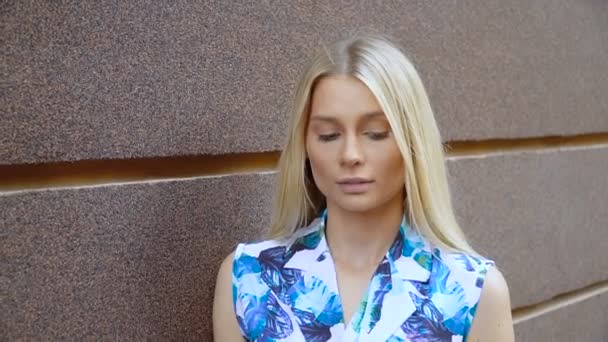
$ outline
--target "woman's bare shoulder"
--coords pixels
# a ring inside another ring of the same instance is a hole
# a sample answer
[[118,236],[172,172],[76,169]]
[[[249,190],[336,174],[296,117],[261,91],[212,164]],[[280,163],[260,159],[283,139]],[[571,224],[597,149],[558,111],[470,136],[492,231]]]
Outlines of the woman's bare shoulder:
[[231,285],[232,281],[233,261],[234,261],[235,251],[232,251],[225,257],[220,265],[219,270],[217,276],[217,282],[216,280],[217,285]]
[[243,341],[234,310],[232,296],[232,267],[235,253],[234,251],[225,257],[220,266],[218,273],[216,282],[213,309],[213,327],[214,339],[217,341]]
[[486,341],[509,342],[514,341],[514,336],[509,289],[506,280],[498,268],[494,267],[490,267],[486,274],[478,305],[467,341]]

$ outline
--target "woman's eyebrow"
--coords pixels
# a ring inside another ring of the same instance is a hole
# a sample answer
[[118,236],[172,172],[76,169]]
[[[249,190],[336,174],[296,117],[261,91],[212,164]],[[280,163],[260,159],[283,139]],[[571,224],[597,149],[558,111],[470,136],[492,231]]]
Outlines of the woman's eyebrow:
[[322,115],[314,115],[309,119],[312,121],[320,121],[333,123],[337,122],[337,120],[336,118],[332,116]]
[[[321,121],[330,122],[334,123],[338,121],[334,116],[322,114],[316,114],[311,117],[311,121]],[[379,116],[384,116],[384,113],[381,111],[372,111],[361,115],[363,120],[369,120],[375,118]]]
[[383,111],[375,111],[367,113],[366,113],[362,115],[364,120],[369,120],[381,116],[379,117],[384,117],[384,115]]

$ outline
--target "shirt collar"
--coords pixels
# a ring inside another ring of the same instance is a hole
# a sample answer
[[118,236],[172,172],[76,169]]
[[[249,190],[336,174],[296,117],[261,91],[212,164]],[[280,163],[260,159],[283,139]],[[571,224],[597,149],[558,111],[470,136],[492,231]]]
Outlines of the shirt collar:
[[[401,279],[425,282],[429,279],[432,266],[432,246],[421,234],[409,225],[404,213],[398,233],[385,256],[391,266],[391,273],[396,273]],[[327,209],[324,209],[320,214],[309,226],[295,233],[288,247],[287,262],[284,267],[314,270],[321,268],[326,265],[325,261],[331,254],[325,236],[325,231],[327,216]]]

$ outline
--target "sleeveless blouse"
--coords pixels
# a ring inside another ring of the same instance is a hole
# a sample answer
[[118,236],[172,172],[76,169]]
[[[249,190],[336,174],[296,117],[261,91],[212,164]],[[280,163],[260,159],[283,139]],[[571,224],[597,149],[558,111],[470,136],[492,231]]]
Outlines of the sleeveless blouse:
[[336,272],[325,237],[326,209],[310,225],[297,231],[289,239],[265,241],[238,245],[235,252],[232,277],[234,309],[242,336],[248,341],[454,341],[465,340],[472,323],[480,296],[486,272],[494,264],[492,260],[444,250],[433,246],[408,225],[404,216],[397,236],[373,275],[365,295],[350,321],[345,324],[336,278]]

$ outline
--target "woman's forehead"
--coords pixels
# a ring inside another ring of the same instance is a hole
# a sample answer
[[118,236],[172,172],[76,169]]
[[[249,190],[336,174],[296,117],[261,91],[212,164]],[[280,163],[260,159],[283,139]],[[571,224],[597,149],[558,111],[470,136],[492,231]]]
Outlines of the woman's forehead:
[[380,120],[385,121],[386,117],[384,113],[380,110],[375,110],[370,112],[354,113],[320,113],[311,113],[310,122],[321,122],[336,123],[347,120],[364,121]]
[[333,121],[340,120],[362,120],[381,119],[385,116],[378,102],[372,92],[368,89],[366,85],[355,77],[343,75],[325,76],[317,84],[313,93],[311,106],[310,117],[311,120]]

